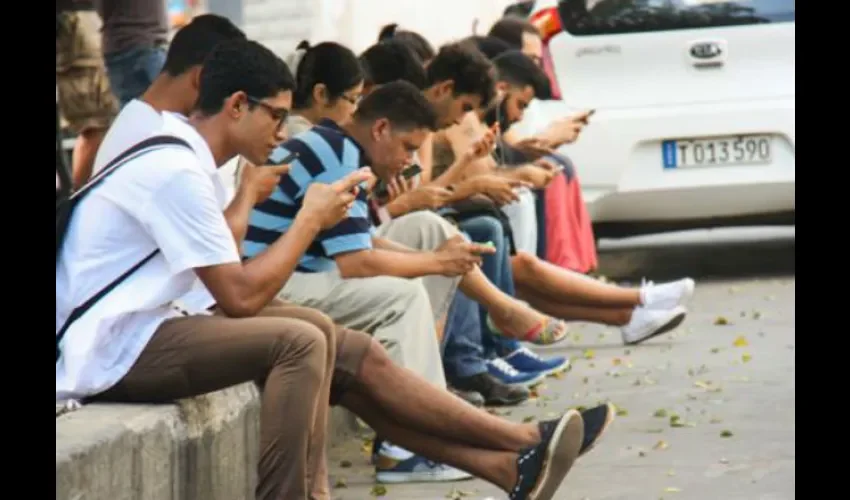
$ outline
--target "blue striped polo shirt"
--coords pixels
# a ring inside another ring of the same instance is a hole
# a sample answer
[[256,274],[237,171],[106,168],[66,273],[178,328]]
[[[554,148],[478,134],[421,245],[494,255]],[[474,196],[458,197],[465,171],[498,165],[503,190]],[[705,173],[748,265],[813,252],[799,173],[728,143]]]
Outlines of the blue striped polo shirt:
[[[329,184],[339,180],[367,164],[366,155],[360,145],[349,136],[332,120],[324,120],[316,126],[282,143],[271,155],[271,160],[283,158],[293,152],[299,153],[298,159],[292,162],[290,171],[282,176],[278,186],[267,200],[254,207],[249,219],[249,225],[243,248],[245,258],[252,258],[264,250],[281,236],[291,225],[297,213],[301,208],[307,188],[314,182]],[[305,272],[324,272],[337,268],[333,256],[349,252],[371,249],[374,227],[370,220],[365,193],[361,191],[345,219],[337,225],[319,233],[300,260],[296,271]]]

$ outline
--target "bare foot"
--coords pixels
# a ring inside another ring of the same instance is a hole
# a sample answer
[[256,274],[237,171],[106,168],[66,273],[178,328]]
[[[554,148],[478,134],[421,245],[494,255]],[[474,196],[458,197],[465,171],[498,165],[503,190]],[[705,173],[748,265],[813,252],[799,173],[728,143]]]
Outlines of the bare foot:
[[564,339],[567,333],[567,326],[565,322],[550,317],[538,312],[521,302],[515,301],[511,306],[488,312],[488,324],[495,333],[521,340],[543,345],[557,342]]

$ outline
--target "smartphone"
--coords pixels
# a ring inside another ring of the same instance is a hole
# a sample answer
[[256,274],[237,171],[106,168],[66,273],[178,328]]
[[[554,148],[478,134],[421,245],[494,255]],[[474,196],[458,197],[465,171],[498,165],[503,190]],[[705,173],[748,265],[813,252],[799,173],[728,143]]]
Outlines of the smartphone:
[[[422,169],[420,165],[414,164],[403,170],[401,174],[400,174],[403,179],[407,180],[421,173]],[[376,184],[373,190],[373,195],[379,198],[385,198],[388,194],[388,186],[383,180],[379,180]]]
[[590,117],[593,116],[596,111],[596,109],[593,109],[589,110],[586,116],[582,121],[586,124],[587,124]]
[[299,154],[296,152],[291,152],[286,156],[281,158],[279,153],[277,152],[282,150],[275,149],[277,150],[273,151],[269,158],[268,165],[281,165],[290,163],[299,157]]

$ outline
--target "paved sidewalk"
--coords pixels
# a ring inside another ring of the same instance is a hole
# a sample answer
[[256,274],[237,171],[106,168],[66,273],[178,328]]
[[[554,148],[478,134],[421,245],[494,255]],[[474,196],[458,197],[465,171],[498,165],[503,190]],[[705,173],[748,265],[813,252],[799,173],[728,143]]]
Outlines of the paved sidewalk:
[[[699,282],[688,319],[677,332],[635,348],[624,348],[615,329],[579,324],[565,345],[541,351],[567,353],[574,358],[574,369],[561,379],[548,379],[537,400],[518,408],[498,411],[510,419],[548,418],[570,406],[591,404],[608,399],[623,411],[597,448],[574,467],[556,499],[681,499],[714,500],[793,499],[795,494],[795,280],[791,278]],[[372,472],[358,442],[351,442],[345,448],[332,451],[332,481],[344,482],[348,487],[334,489],[334,499],[359,500],[374,497]],[[452,484],[388,485],[382,498],[407,500],[507,498],[497,488],[478,480]]]

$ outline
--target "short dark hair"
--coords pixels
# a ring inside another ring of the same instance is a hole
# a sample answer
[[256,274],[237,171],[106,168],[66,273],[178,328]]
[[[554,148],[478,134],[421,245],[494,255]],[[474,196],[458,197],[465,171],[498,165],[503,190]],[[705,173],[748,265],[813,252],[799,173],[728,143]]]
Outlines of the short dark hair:
[[257,42],[243,39],[235,39],[222,42],[215,47],[207,59],[201,71],[199,89],[199,98],[194,108],[208,116],[218,113],[228,97],[241,90],[253,98],[262,99],[275,96],[280,92],[295,89],[295,81],[287,65],[269,49]]
[[550,99],[550,83],[546,74],[533,60],[518,50],[511,50],[496,57],[493,62],[497,70],[499,80],[521,87],[532,86],[535,96],[539,99]]
[[312,96],[314,87],[319,84],[324,84],[327,88],[330,99],[335,100],[343,95],[345,91],[357,85],[363,81],[364,75],[356,55],[348,48],[335,42],[324,42],[314,46],[305,46],[303,41],[299,48],[306,48],[306,52],[300,60],[295,71],[296,87],[293,97],[293,107],[299,109],[304,108],[312,104]]
[[227,18],[213,14],[205,14],[193,18],[191,22],[177,31],[171,41],[162,71],[171,76],[179,76],[194,66],[201,65],[217,44],[225,40],[238,39],[245,39],[246,35]]
[[405,81],[394,81],[378,87],[360,102],[354,116],[354,120],[371,122],[385,117],[395,127],[406,130],[425,128],[434,132],[437,128],[437,115],[431,104],[413,84]]
[[372,46],[361,54],[360,61],[366,75],[365,84],[370,85],[381,85],[399,80],[407,81],[422,90],[428,87],[428,81],[423,62],[406,44],[394,39],[388,39]]
[[426,61],[435,57],[435,51],[432,45],[421,34],[411,31],[398,29],[398,24],[393,23],[383,27],[379,33],[378,42],[389,40],[396,40],[408,46],[422,61]]
[[529,33],[537,36],[541,36],[540,31],[527,19],[515,16],[506,16],[497,21],[491,28],[488,35],[502,40],[510,44],[513,48],[520,49],[522,46],[522,39],[523,33]]
[[508,43],[498,38],[490,36],[485,36],[475,35],[464,40],[465,42],[473,44],[492,61],[494,58],[503,53],[514,49]]
[[440,82],[450,80],[454,81],[454,92],[455,96],[465,94],[476,95],[480,97],[482,106],[486,106],[493,100],[495,93],[495,72],[492,64],[483,53],[473,45],[461,42],[457,42],[442,46],[436,56],[427,68],[428,86],[434,85]]

